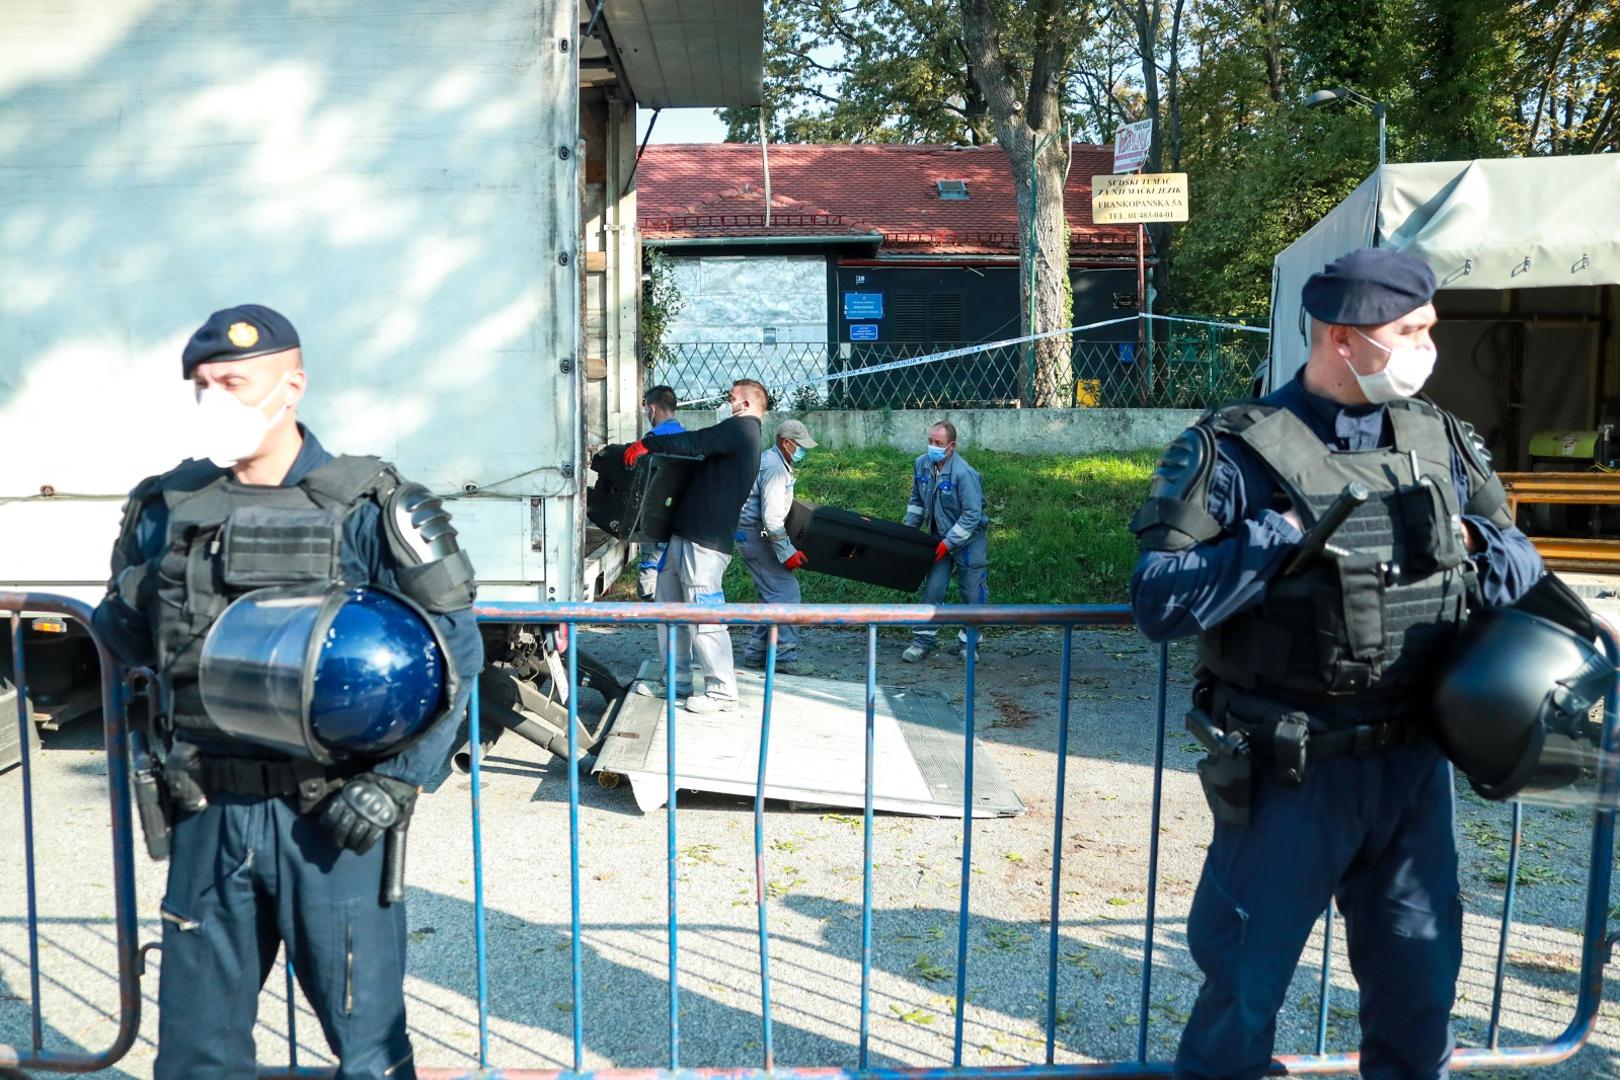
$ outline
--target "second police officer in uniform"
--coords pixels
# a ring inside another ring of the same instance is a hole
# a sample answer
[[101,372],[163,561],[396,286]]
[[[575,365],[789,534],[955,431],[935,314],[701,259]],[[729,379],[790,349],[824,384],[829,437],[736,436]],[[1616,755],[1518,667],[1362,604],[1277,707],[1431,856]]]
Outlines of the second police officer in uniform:
[[[1303,303],[1312,320],[1309,359],[1294,380],[1257,401],[1213,410],[1172,444],[1156,468],[1148,501],[1133,521],[1142,550],[1130,587],[1139,628],[1153,641],[1198,634],[1201,670],[1188,725],[1211,753],[1198,767],[1216,822],[1188,922],[1188,949],[1205,976],[1174,1064],[1177,1078],[1255,1078],[1268,1071],[1278,1012],[1303,947],[1328,903],[1335,900],[1345,920],[1350,961],[1361,992],[1361,1075],[1380,1078],[1443,1077],[1454,1046],[1450,1019],[1461,958],[1461,922],[1451,766],[1422,731],[1432,680],[1471,607],[1510,605],[1543,575],[1539,556],[1505,511],[1503,490],[1470,427],[1416,395],[1433,368],[1434,276],[1421,259],[1385,249],[1363,249],[1331,263],[1304,285]],[[1313,526],[1349,511],[1331,536]]]
[[[255,1076],[254,1029],[259,993],[282,942],[345,1078],[414,1077],[403,990],[406,927],[404,904],[383,897],[385,834],[407,822],[421,785],[435,779],[460,733],[461,715],[483,657],[472,612],[473,570],[438,499],[376,458],[331,455],[295,417],[307,383],[297,334],[286,317],[256,304],[214,312],[184,348],[183,376],[195,384],[205,455],[138,484],[127,503],[108,595],[96,611],[95,624],[121,662],[152,667],[159,677],[168,744],[159,754],[172,822],[159,997],[158,1080],[210,1080]],[[336,584],[394,589],[422,614],[450,668],[440,708],[400,753],[320,764],[232,738],[203,705],[199,676],[207,636],[235,598],[263,586]]]

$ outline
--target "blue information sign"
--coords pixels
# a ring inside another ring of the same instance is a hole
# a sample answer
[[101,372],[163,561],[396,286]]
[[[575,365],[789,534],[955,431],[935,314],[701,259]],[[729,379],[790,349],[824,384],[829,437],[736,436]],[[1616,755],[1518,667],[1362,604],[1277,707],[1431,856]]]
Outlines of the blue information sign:
[[845,292],[843,296],[843,316],[846,320],[869,319],[883,319],[883,293]]
[[1117,343],[1117,358],[1119,363],[1124,364],[1133,364],[1135,360],[1135,343]]
[[851,341],[878,341],[878,326],[874,323],[854,323],[849,326],[849,337]]

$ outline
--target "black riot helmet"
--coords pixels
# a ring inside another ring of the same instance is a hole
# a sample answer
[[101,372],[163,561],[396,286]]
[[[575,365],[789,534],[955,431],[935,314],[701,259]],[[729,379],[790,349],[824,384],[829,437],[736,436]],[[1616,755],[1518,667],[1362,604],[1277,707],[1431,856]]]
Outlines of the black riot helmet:
[[1612,685],[1616,669],[1589,639],[1559,623],[1518,608],[1489,609],[1471,617],[1452,663],[1441,677],[1436,702],[1433,737],[1481,796],[1498,801],[1561,788],[1595,772],[1602,747],[1602,723],[1590,715]]

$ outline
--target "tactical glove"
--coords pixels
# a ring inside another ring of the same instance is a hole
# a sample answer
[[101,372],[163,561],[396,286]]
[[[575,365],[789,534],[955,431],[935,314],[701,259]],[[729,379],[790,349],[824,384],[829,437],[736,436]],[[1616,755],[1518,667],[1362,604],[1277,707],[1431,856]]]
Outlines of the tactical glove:
[[419,791],[414,785],[372,773],[362,773],[348,780],[328,802],[320,822],[337,845],[364,854],[389,830],[409,820]]

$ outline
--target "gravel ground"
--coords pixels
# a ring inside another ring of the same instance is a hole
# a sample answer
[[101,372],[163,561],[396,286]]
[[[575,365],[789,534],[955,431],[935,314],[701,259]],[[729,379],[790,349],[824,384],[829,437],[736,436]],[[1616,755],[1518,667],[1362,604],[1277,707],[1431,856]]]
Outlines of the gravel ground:
[[[1136,1050],[1151,818],[1157,649],[1126,631],[1076,632],[1059,938],[1057,1060],[1128,1059]],[[1025,816],[975,824],[964,1065],[1009,1065],[1043,1060],[1052,855],[1059,636],[1051,631],[994,633],[982,648],[977,702],[981,739],[1028,806]],[[488,757],[483,790],[492,1064],[561,1067],[571,1061],[566,771],[543,752],[509,736]],[[856,1065],[861,909],[860,819],[848,813],[771,807],[766,822],[774,1045],[781,1065]],[[581,788],[585,1067],[667,1065],[666,815],[638,813],[627,786],[605,791],[587,776]],[[42,993],[48,1047],[99,1048],[112,1037],[116,1007],[104,762],[91,724],[48,738],[34,777],[40,863]],[[742,1067],[762,1061],[751,802],[683,792],[678,819],[681,1064]],[[961,822],[880,815],[877,824],[870,1062],[877,1067],[951,1063]],[[420,1063],[470,1067],[477,1057],[467,777],[454,774],[418,805],[410,856],[410,1015]],[[1503,1045],[1536,1043],[1559,1033],[1572,1015],[1589,843],[1584,817],[1554,809],[1530,811],[1503,1010]],[[1210,829],[1179,715],[1191,653],[1173,650],[1157,909],[1147,1043],[1150,1058],[1169,1058],[1199,983],[1184,948],[1183,926]],[[1479,1044],[1489,1015],[1509,812],[1466,795],[1459,799],[1467,947],[1456,1018],[1463,1043]],[[26,1045],[28,982],[20,824],[0,837],[0,1042]],[[879,679],[886,685],[932,687],[961,700],[962,665],[942,656],[917,667],[897,661],[904,637],[882,636]],[[1573,1061],[1537,1073],[1551,1077],[1620,1076],[1620,1021],[1610,989],[1593,1040]],[[1279,1027],[1278,1052],[1307,1052],[1314,1044],[1318,968],[1302,964]],[[819,630],[803,651],[825,675],[862,678],[863,634]],[[1358,1033],[1340,922],[1328,1027],[1329,1049],[1353,1050]],[[264,1062],[287,1060],[286,996],[279,971],[264,990],[258,1036]],[[590,632],[587,645],[627,676],[652,642],[647,629]],[[155,970],[147,973],[140,1042],[109,1076],[149,1077],[155,1041]],[[155,940],[163,868],[136,853],[142,940]],[[319,1029],[299,998],[298,1059],[305,1064],[326,1060]],[[0,815],[20,823],[21,777],[18,769],[0,776]],[[1305,955],[1320,958],[1320,936]]]

